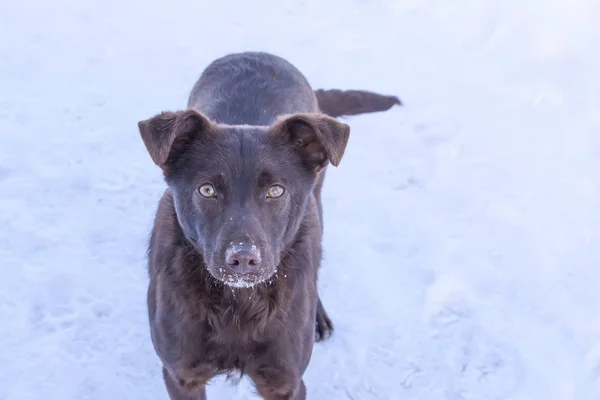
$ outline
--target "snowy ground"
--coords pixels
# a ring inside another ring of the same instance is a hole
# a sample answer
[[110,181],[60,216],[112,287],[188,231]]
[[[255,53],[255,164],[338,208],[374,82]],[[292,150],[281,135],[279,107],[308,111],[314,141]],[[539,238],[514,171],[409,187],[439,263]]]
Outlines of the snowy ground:
[[[196,78],[210,60],[232,51],[265,50],[285,56],[302,69],[315,87],[362,88],[400,95],[406,106],[386,113],[351,118],[352,134],[347,153],[339,169],[330,169],[325,192],[326,258],[321,277],[323,300],[338,329],[332,339],[317,346],[305,377],[310,399],[543,400],[600,400],[600,76],[600,3],[596,0],[377,0],[206,1],[108,0],[0,1],[0,299],[0,400],[58,399],[167,399],[149,336],[145,308],[145,244],[163,184],[138,135],[136,122],[164,109],[181,109]],[[250,399],[247,381],[238,390],[218,379],[209,389],[209,399]]]

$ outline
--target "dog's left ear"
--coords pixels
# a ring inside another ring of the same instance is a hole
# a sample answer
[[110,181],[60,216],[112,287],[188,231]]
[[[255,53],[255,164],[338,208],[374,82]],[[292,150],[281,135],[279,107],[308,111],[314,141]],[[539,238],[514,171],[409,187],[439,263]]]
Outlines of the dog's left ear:
[[343,156],[349,139],[350,126],[326,115],[317,113],[299,113],[280,118],[271,128],[270,133],[279,143],[292,146],[300,157],[303,163],[309,170],[318,171],[324,168],[329,161],[333,166],[338,166]]

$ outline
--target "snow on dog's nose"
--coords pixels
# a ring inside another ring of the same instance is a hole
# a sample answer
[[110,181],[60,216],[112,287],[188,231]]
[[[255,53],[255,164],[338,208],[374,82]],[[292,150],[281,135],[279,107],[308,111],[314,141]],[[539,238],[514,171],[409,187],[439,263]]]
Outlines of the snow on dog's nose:
[[243,275],[253,273],[258,269],[261,263],[261,255],[257,246],[252,244],[242,242],[242,243],[233,244],[228,247],[225,254],[225,260],[228,268],[234,273]]

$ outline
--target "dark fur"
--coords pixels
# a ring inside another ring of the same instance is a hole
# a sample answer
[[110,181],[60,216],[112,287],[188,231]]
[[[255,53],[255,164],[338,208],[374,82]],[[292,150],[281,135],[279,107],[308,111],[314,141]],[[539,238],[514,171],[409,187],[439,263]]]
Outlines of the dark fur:
[[372,92],[367,91],[351,90],[344,91],[336,89],[331,90],[317,89],[315,93],[319,106],[321,112],[333,117],[347,116],[368,113],[386,111],[395,105],[403,105],[397,96],[386,96]]
[[[299,71],[285,60],[265,53],[248,52],[230,55],[217,60],[207,67],[191,92],[187,110],[162,113],[139,123],[141,136],[152,159],[162,170],[168,187],[159,204],[149,246],[149,274],[148,307],[152,341],[162,363],[166,386],[172,400],[205,399],[205,383],[218,374],[240,371],[250,377],[265,399],[305,399],[306,391],[302,377],[311,357],[313,342],[331,334],[333,326],[317,294],[317,273],[321,258],[322,212],[320,193],[327,164],[338,165],[342,159],[349,135],[349,126],[325,114],[347,115],[390,108],[390,97],[367,92],[329,92],[319,98]],[[247,247],[252,244],[258,260],[247,274],[240,274],[224,256],[237,242]],[[208,182],[215,188],[217,198],[200,195],[196,188]],[[273,184],[284,186],[285,193],[279,198],[264,196]],[[240,288],[227,286],[233,278],[253,287]],[[353,98],[364,96],[358,103]]]

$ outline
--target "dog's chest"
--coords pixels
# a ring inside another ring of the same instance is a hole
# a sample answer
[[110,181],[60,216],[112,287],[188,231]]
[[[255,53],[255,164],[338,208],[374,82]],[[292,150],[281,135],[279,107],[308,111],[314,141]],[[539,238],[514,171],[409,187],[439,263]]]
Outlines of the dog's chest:
[[246,370],[251,362],[260,354],[264,354],[269,345],[270,340],[267,334],[261,334],[252,323],[244,323],[240,321],[240,325],[228,324],[220,325],[217,331],[206,324],[201,331],[197,331],[192,337],[188,338],[188,343],[193,340],[193,346],[187,346],[189,351],[185,357],[183,368],[189,370],[206,370],[209,366],[217,373]]
[[270,313],[268,307],[260,306],[256,303],[242,304],[233,302],[225,307],[219,306],[207,309],[202,322],[194,324],[189,331],[193,335],[194,347],[201,359],[226,370],[243,368],[246,363],[247,358],[262,352],[267,345],[272,340],[273,332],[277,330],[280,323],[276,313]]

